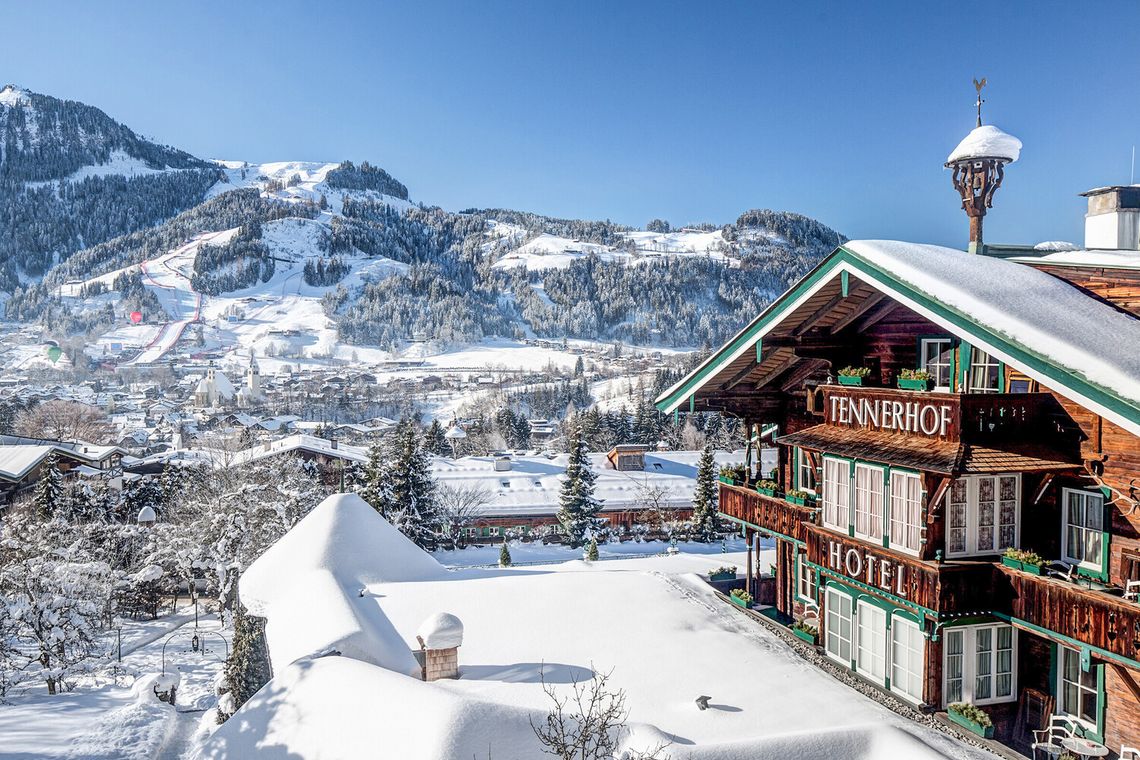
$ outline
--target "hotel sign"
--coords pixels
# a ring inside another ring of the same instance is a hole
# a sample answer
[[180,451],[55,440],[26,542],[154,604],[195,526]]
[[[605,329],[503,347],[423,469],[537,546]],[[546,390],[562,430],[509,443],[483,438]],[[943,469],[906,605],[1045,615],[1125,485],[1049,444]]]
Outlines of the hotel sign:
[[852,579],[902,598],[907,599],[907,565],[876,555],[864,548],[847,545],[837,540],[828,540],[827,567]]
[[828,388],[825,410],[827,424],[875,431],[892,432],[936,438],[947,438],[957,433],[955,423],[958,416],[958,405],[955,400],[940,399],[935,395],[894,392],[838,392]]

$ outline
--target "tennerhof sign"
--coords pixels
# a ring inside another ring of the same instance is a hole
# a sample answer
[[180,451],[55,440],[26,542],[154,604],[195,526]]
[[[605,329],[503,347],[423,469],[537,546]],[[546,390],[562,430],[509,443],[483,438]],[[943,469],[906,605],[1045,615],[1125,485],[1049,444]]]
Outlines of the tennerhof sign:
[[888,394],[836,392],[830,389],[826,401],[826,420],[827,424],[878,431],[946,438],[954,432],[957,409],[956,404],[949,400],[933,398],[924,394],[912,394],[892,393]]

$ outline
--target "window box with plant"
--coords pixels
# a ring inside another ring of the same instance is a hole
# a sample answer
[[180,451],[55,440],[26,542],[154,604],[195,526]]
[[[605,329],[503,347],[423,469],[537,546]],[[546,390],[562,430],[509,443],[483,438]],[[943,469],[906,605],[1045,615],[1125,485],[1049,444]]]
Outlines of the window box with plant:
[[739,486],[744,484],[746,477],[746,468],[742,463],[735,465],[728,465],[720,467],[719,477],[720,482],[729,485]]
[[785,500],[789,503],[798,506],[813,506],[817,495],[801,490],[792,490],[785,493]]
[[1002,564],[1006,566],[1036,575],[1041,575],[1042,569],[1045,564],[1044,558],[1032,551],[1023,550],[1012,548],[1007,549],[1002,557]]
[[802,621],[794,624],[791,629],[792,633],[798,638],[813,645],[818,645],[819,637],[819,628]]
[[951,721],[986,739],[992,739],[994,734],[994,728],[992,720],[985,711],[974,705],[967,703],[951,703],[948,708],[948,715]]
[[897,381],[897,388],[905,390],[925,391],[929,390],[931,378],[929,373],[925,370],[921,370],[903,369],[899,374]]
[[765,479],[757,482],[755,487],[757,492],[765,496],[774,497],[778,495],[780,491],[780,487],[778,483],[772,480]]
[[733,589],[730,593],[730,600],[736,605],[746,609],[751,608],[753,601],[753,597],[746,589]]
[[736,578],[737,568],[734,566],[723,566],[718,568],[708,571],[709,580],[713,582],[720,581],[734,580]]
[[858,367],[848,366],[839,370],[837,374],[838,381],[841,385],[854,386],[863,386],[867,377],[870,375],[870,368],[866,367]]

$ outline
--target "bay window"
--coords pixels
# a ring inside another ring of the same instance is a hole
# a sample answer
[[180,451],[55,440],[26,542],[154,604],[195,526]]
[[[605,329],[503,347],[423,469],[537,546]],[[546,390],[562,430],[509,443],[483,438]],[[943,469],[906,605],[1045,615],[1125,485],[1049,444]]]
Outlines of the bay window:
[[946,552],[948,556],[999,553],[1018,544],[1020,504],[1020,476],[1015,473],[993,476],[969,476],[955,479],[947,491],[945,499],[946,515]]
[[943,695],[945,704],[968,702],[978,705],[1010,701],[1016,698],[1016,633],[1011,626],[1003,624],[956,627],[944,630],[944,672]]
[[859,462],[855,467],[855,497],[854,501],[855,513],[854,533],[857,537],[880,542],[883,536],[884,468]]
[[1104,496],[1098,492],[1076,490],[1065,488],[1063,492],[1064,514],[1064,530],[1062,538],[1062,555],[1065,560],[1084,568],[1099,572],[1104,571],[1103,560],[1103,544],[1105,537],[1103,530],[1104,504]]
[[890,526],[889,537],[891,547],[907,553],[918,554],[921,540],[923,489],[921,476],[916,473],[892,470],[890,474]]

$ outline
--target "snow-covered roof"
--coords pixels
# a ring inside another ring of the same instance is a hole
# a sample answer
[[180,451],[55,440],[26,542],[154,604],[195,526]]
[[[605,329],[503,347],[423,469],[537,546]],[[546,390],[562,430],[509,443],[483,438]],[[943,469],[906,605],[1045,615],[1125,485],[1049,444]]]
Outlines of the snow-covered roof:
[[17,445],[13,446],[0,446],[0,478],[16,481],[21,479],[53,451],[55,447],[48,445],[41,446],[33,445]]
[[342,654],[410,676],[421,671],[407,642],[395,631],[374,598],[362,590],[370,583],[435,579],[447,573],[437,561],[410,541],[356,494],[338,494],[328,497],[263,554],[241,575],[239,595],[252,614],[267,617],[267,636],[271,659],[278,668],[299,658],[334,649]]
[[366,447],[348,445],[341,442],[335,442],[315,436],[296,434],[245,449],[237,453],[233,459],[233,463],[247,463],[270,456],[303,452],[363,463],[367,461],[368,451]]
[[947,159],[947,163],[952,163],[959,160],[973,158],[1004,158],[1011,162],[1018,161],[1022,144],[1020,140],[992,125],[984,125],[975,128],[965,137],[951,153]]
[[0,436],[0,478],[16,481],[22,479],[52,452],[87,462],[99,463],[114,453],[125,454],[125,450],[117,446],[88,444],[80,442],[56,442],[16,436]]
[[[847,242],[843,247],[918,292],[927,299],[945,305],[985,331],[1008,340],[1068,374],[1082,378],[1140,407],[1140,320],[1092,298],[1069,283],[1023,264],[932,245],[872,240]],[[998,345],[986,347],[1025,372],[1028,368],[1011,356],[1002,356]],[[1061,253],[1056,256],[1076,257],[1077,253]],[[1048,386],[1057,384],[1051,379],[1042,379]],[[1132,421],[1140,426],[1140,414]]]
[[1112,249],[1080,250],[1075,247],[1063,249],[1057,248],[1041,248],[1040,244],[1034,248],[1043,251],[1054,251],[1041,254],[1013,257],[1008,260],[1024,263],[1034,263],[1059,266],[1073,266],[1124,269],[1140,269],[1140,251]]

